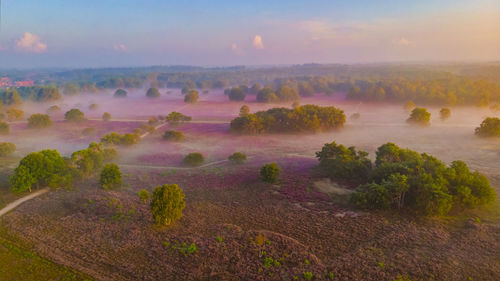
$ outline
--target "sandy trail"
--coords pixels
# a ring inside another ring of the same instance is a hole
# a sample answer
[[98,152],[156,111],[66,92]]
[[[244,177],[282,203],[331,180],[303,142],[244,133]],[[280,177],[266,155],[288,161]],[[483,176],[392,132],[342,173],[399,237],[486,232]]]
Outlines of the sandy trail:
[[14,209],[25,202],[35,198],[43,194],[47,193],[50,189],[48,188],[44,188],[33,193],[8,204],[2,209],[0,211],[0,217],[4,215],[10,211]]
[[168,169],[181,170],[185,170],[198,169],[216,165],[230,161],[226,159],[227,160],[223,160],[211,162],[200,166],[190,167],[181,167],[171,166],[151,165],[145,165],[125,164],[119,164],[119,166],[131,168],[136,168],[157,169]]

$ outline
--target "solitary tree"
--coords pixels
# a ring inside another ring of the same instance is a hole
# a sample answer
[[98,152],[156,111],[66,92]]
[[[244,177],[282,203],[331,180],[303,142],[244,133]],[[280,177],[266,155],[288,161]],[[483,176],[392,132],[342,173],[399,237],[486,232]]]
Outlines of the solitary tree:
[[179,142],[183,140],[184,140],[184,136],[182,132],[178,131],[170,130],[166,130],[162,138],[167,141]]
[[231,163],[236,164],[242,164],[247,160],[247,156],[244,154],[240,152],[236,152],[234,153],[228,157],[228,159]]
[[484,119],[480,126],[475,129],[475,133],[477,136],[484,137],[500,137],[500,120],[499,118],[491,117],[486,117],[488,118]]
[[114,94],[114,97],[117,98],[123,98],[127,97],[128,93],[123,89],[117,89]]
[[47,109],[47,114],[53,114],[58,113],[62,110],[61,109],[59,106],[55,105],[52,106]]
[[144,203],[148,200],[149,200],[150,196],[149,192],[145,189],[143,189],[138,192],[138,195],[141,201]]
[[8,156],[9,155],[16,151],[16,146],[12,143],[6,142],[2,142],[4,143],[0,143],[0,157]]
[[119,167],[115,164],[109,164],[105,165],[100,175],[100,179],[99,182],[102,188],[106,190],[111,190],[121,188],[122,182],[122,174],[120,171]]
[[250,109],[247,105],[243,105],[240,109],[240,112],[239,116],[242,117],[248,115],[250,113]]
[[150,98],[156,98],[160,97],[161,94],[160,93],[158,89],[153,87],[151,88],[149,88],[146,94],[147,97]]
[[24,111],[20,110],[21,109],[9,108],[6,113],[7,115],[7,120],[10,121],[17,121],[23,119],[24,115]]
[[276,163],[270,163],[272,164],[267,164],[261,167],[260,172],[261,179],[265,182],[271,183],[275,183],[277,180],[281,172],[280,168],[278,167]]
[[182,217],[182,213],[185,207],[185,202],[184,200],[185,196],[182,190],[175,184],[165,184],[165,185],[157,187],[154,191],[152,195],[152,200],[150,206],[152,215],[157,225],[163,225],[167,226],[172,224],[176,221]]
[[408,123],[417,125],[421,125],[425,126],[430,125],[430,119],[431,115],[425,108],[421,108],[417,107],[418,108],[413,109],[411,113],[409,118],[407,120]]
[[78,109],[74,108],[65,113],[65,120],[68,122],[81,122],[86,120],[84,116],[84,113]]
[[202,154],[200,153],[190,153],[183,159],[183,163],[186,165],[191,166],[199,166],[204,163],[204,158]]
[[191,90],[186,94],[184,98],[184,102],[193,104],[197,102],[199,97],[198,92],[195,90]]
[[440,111],[440,117],[442,121],[444,121],[448,119],[451,115],[451,112],[449,108],[442,108]]
[[102,119],[104,121],[109,121],[111,118],[111,114],[107,112],[105,112],[104,114],[103,112]]
[[233,87],[229,92],[228,94],[229,100],[234,101],[244,101],[245,99],[245,92],[239,87]]
[[52,122],[48,114],[32,114],[28,119],[28,128],[32,128],[37,129],[47,128],[51,126],[52,124]]

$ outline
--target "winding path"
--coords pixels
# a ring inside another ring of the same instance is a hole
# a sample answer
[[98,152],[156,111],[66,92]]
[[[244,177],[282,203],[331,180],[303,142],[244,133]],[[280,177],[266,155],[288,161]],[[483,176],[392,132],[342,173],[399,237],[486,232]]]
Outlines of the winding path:
[[25,202],[35,198],[43,194],[47,193],[50,189],[49,188],[46,188],[39,190],[19,199],[15,200],[15,201],[8,204],[2,209],[0,209],[0,217],[1,217],[10,211],[14,209]]

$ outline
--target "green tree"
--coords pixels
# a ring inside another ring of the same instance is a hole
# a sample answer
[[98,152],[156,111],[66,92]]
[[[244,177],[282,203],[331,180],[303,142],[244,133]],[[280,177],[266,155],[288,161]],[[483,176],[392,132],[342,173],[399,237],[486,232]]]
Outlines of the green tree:
[[269,183],[275,183],[278,179],[279,175],[281,174],[281,170],[280,169],[276,163],[271,163],[265,165],[261,167],[260,172],[260,176],[263,181]]
[[10,125],[8,123],[1,121],[0,122],[0,135],[8,135],[10,132]]
[[162,186],[159,186],[153,191],[151,203],[151,212],[156,223],[156,224],[168,226],[172,224],[178,220],[182,217],[182,213],[185,207],[185,202],[184,200],[185,196],[182,190],[175,184],[166,184]]
[[417,107],[418,108],[413,109],[411,113],[409,118],[407,120],[408,123],[418,125],[426,126],[430,125],[430,119],[431,115],[425,108],[421,108]]
[[102,116],[102,120],[105,121],[110,121],[111,119],[111,114],[107,112],[104,112]]
[[45,114],[32,114],[28,119],[28,128],[38,129],[47,128],[51,126],[52,124],[52,120],[51,120],[49,115]]
[[128,92],[123,89],[117,89],[114,94],[114,97],[117,98],[123,98],[127,97],[128,93]]
[[451,112],[449,108],[442,108],[440,111],[440,119],[443,121],[447,120],[451,115]]
[[409,101],[405,103],[404,108],[407,112],[410,112],[416,108],[416,106],[414,102],[413,101]]
[[247,156],[244,154],[240,152],[236,152],[234,153],[228,157],[228,159],[231,163],[236,164],[242,164],[247,161]]
[[102,170],[99,181],[101,187],[106,190],[110,190],[117,189],[121,188],[122,182],[122,174],[117,164],[106,164]]
[[242,117],[248,115],[250,113],[250,109],[247,105],[243,105],[240,109],[240,111],[239,116]]
[[78,109],[74,108],[65,113],[65,120],[68,122],[81,122],[86,121],[86,119],[83,112]]
[[18,121],[22,119],[23,119],[24,115],[24,111],[23,111],[19,109],[11,108],[9,108],[6,113],[8,122],[9,121]]
[[7,142],[4,142],[0,143],[0,157],[4,157],[9,155],[15,152],[16,148],[16,146],[12,143]]
[[80,89],[79,85],[78,85],[74,83],[68,83],[63,86],[63,90],[62,90],[64,95],[69,95],[67,96],[75,95],[79,93]]
[[234,101],[244,101],[246,96],[244,91],[239,87],[232,87],[228,94],[229,100]]
[[190,153],[186,156],[184,157],[183,162],[185,165],[192,166],[199,166],[203,164],[204,160],[204,158],[202,154],[200,153],[194,152],[196,153]]
[[146,97],[151,98],[159,98],[161,95],[158,89],[153,87],[151,88],[149,88],[146,94]]
[[184,102],[193,104],[197,102],[199,96],[197,91],[193,90],[191,90],[186,94],[184,98]]
[[170,130],[166,130],[162,138],[167,141],[179,142],[184,140],[184,136],[182,132],[178,131]]
[[143,189],[138,192],[138,195],[142,203],[143,201],[143,203],[147,202],[148,199],[149,201],[150,196],[149,192],[145,189]]
[[54,106],[50,106],[47,110],[47,114],[55,114],[61,112],[61,108],[58,106],[56,105],[52,105]]
[[50,86],[48,87],[44,87],[40,88],[37,94],[36,100],[39,102],[45,102],[50,101],[57,100],[61,98],[61,96],[58,89],[55,87]]
[[491,117],[487,117],[487,118],[483,120],[479,127],[478,126],[475,130],[475,134],[478,136],[483,137],[500,137],[500,120],[499,118]]

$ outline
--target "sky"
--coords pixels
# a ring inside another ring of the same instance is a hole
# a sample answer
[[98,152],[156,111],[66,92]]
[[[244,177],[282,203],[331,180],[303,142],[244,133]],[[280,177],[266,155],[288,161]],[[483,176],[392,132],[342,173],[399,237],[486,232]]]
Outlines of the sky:
[[71,67],[108,67],[162,65],[189,65],[212,66],[323,63],[428,62],[500,61],[500,0],[259,0],[245,1],[231,0],[186,0],[182,1],[154,0],[3,0],[0,35],[0,68]]

